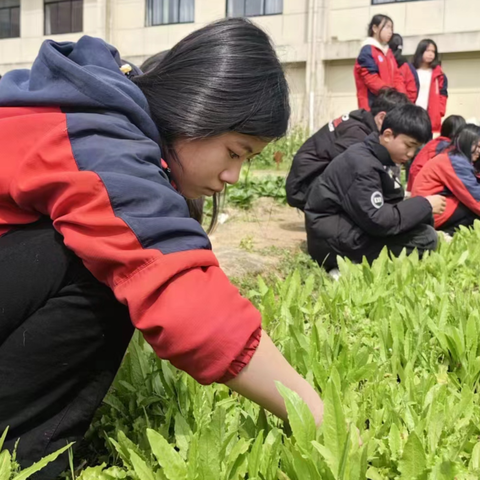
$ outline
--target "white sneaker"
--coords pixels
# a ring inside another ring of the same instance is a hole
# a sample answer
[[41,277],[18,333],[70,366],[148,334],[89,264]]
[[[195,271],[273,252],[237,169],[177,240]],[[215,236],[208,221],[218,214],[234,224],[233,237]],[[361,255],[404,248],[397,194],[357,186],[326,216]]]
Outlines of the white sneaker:
[[341,271],[340,273],[339,269],[336,268],[331,270],[327,273],[336,281],[338,281],[339,280],[341,276]]

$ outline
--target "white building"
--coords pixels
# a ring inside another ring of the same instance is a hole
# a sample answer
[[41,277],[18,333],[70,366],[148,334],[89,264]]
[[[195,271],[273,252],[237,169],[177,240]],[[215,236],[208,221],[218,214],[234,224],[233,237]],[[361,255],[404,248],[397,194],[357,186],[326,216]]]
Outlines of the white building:
[[117,47],[124,58],[138,64],[151,55],[169,48],[190,32],[214,20],[230,15],[248,15],[272,36],[286,71],[291,88],[294,111],[293,121],[317,127],[325,120],[356,108],[356,100],[352,69],[371,17],[377,13],[386,13],[394,19],[396,31],[404,36],[407,56],[413,52],[419,40],[428,37],[436,41],[442,54],[444,71],[448,75],[450,96],[447,113],[458,113],[468,117],[480,117],[480,0],[124,0],[0,0],[0,74],[14,68],[28,68],[34,59],[42,41],[49,37],[58,41],[75,40],[84,34],[102,37]]

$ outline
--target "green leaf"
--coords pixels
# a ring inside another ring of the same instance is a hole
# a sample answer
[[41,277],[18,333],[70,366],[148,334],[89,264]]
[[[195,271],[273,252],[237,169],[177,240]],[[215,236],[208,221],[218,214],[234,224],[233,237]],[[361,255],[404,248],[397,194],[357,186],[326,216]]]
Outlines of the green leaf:
[[390,430],[389,437],[389,445],[393,460],[398,460],[400,457],[402,445],[401,437],[400,432],[396,424],[392,423]]
[[35,473],[42,469],[51,462],[55,461],[59,456],[71,447],[74,443],[71,443],[49,455],[43,458],[26,469],[21,471],[19,475],[15,476],[13,480],[25,480]]
[[5,450],[0,453],[0,480],[8,480],[10,479],[11,471],[11,456],[9,452],[10,451]]
[[2,451],[5,439],[7,435],[9,428],[8,426],[7,426],[4,431],[1,437],[0,438],[0,452]]
[[186,460],[188,455],[188,452],[190,441],[192,434],[190,427],[183,416],[178,412],[175,417],[175,434],[176,444],[179,449],[179,452],[183,459]]
[[263,429],[258,435],[256,439],[248,456],[248,470],[249,478],[253,478],[257,477],[260,470],[262,449],[263,445],[264,435]]
[[130,459],[135,472],[140,480],[156,480],[153,471],[149,468],[144,460],[133,451],[130,451]]
[[477,442],[474,447],[472,453],[469,464],[469,471],[473,472],[478,471],[480,472],[480,442]]
[[426,468],[426,458],[423,446],[415,432],[410,434],[404,449],[402,458],[399,464],[399,469],[402,474],[402,480],[413,480],[424,472]]
[[335,473],[338,474],[340,465],[344,450],[345,445],[347,438],[347,428],[341,400],[334,382],[329,381],[325,390],[324,399],[324,414],[322,428],[325,446],[329,449],[335,459],[336,463]]
[[290,390],[284,386],[280,382],[276,382],[277,388],[285,401],[289,422],[295,439],[300,448],[305,452],[312,452],[311,443],[316,437],[316,427],[314,418],[309,408],[297,393]]
[[152,451],[159,463],[162,467],[166,477],[170,480],[186,480],[187,476],[187,468],[185,462],[177,451],[167,441],[162,435],[150,429],[147,429],[147,435]]

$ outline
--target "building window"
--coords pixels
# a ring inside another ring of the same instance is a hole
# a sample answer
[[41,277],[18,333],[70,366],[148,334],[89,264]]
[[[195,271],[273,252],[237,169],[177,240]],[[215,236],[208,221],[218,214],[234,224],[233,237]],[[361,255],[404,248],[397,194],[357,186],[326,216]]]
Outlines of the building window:
[[171,24],[186,23],[190,23],[194,22],[194,10],[195,4],[194,0],[147,0],[146,19],[146,25],[150,26]]
[[12,38],[20,36],[20,0],[0,0],[0,38]]
[[394,3],[402,3],[416,1],[424,1],[422,0],[371,0],[371,4],[374,5],[378,5]]
[[44,0],[45,35],[50,35],[79,32],[82,32],[83,28],[83,0]]
[[227,7],[227,16],[230,17],[256,16],[280,14],[283,14],[283,0],[228,0]]

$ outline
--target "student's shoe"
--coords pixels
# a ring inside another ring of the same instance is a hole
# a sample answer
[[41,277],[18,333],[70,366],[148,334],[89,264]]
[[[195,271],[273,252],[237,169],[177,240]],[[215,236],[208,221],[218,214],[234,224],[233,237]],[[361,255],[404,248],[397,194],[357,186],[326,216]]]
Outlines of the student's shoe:
[[336,281],[338,281],[341,276],[341,271],[340,273],[339,269],[336,268],[331,270],[327,273]]
[[444,239],[446,243],[450,243],[453,239],[453,236],[443,231],[437,231],[438,234],[443,236],[443,240]]

